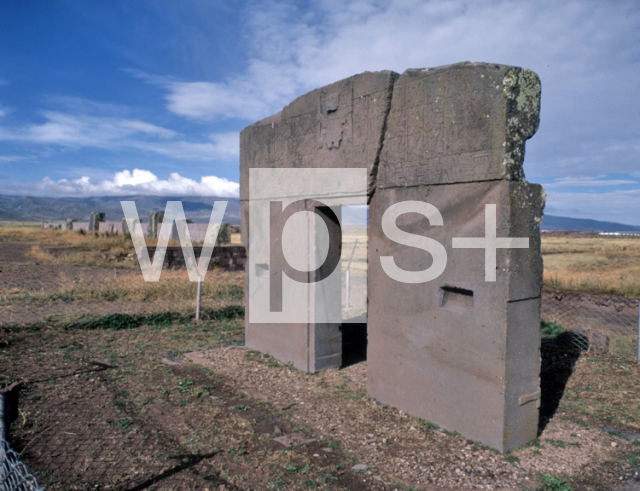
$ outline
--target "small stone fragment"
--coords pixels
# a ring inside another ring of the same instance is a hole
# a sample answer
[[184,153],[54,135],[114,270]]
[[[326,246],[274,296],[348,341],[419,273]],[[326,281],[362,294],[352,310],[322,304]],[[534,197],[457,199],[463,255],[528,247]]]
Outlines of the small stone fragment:
[[299,433],[293,433],[289,435],[284,435],[280,437],[273,439],[276,441],[287,447],[291,447],[295,445],[307,444],[316,440],[314,439],[310,439]]
[[170,358],[162,358],[161,361],[166,364],[171,366],[175,366],[180,365],[183,363],[182,361]]

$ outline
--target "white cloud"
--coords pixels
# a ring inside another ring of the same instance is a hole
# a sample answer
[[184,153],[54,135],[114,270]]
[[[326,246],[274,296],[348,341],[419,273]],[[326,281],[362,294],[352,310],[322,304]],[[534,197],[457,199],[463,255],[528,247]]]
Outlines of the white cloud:
[[164,128],[148,123],[142,121],[132,120],[122,120],[117,123],[120,127],[129,129],[147,134],[157,136],[163,138],[173,138],[178,135],[176,132],[168,129]]
[[239,156],[239,133],[235,132],[228,132],[224,133],[214,133],[209,136],[213,141],[217,151],[223,154],[230,156]]
[[112,182],[117,186],[146,184],[158,181],[158,177],[149,171],[139,169],[135,169],[132,171],[126,170],[116,173]]
[[115,118],[78,115],[54,111],[47,111],[42,114],[47,121],[41,124],[34,124],[21,128],[0,128],[0,140],[23,141],[45,144],[55,144],[64,146],[112,148],[119,145],[123,139],[141,132],[139,127],[141,122],[115,119]]
[[210,135],[208,140],[194,142],[176,138],[180,135],[174,131],[141,120],[67,113],[56,111],[47,111],[43,113],[46,122],[39,124],[32,124],[20,128],[0,127],[0,140],[28,142],[43,145],[57,145],[63,147],[80,148],[87,147],[114,150],[134,150],[162,155],[170,158],[205,161],[222,160],[232,160],[238,157],[238,133],[220,133]]
[[126,142],[131,148],[135,148],[143,151],[155,153],[172,158],[184,160],[198,160],[202,161],[223,160],[237,160],[239,153],[239,133],[222,133],[210,135],[211,142],[194,142],[184,141],[160,142],[130,141]]
[[257,114],[268,112],[270,107],[264,102],[248,91],[239,90],[224,84],[201,82],[173,82],[168,85],[169,93],[167,97],[168,109],[176,114],[196,119],[210,120],[222,117],[233,118],[252,119]]
[[[165,107],[172,113],[197,122],[237,118],[254,121],[278,111],[300,94],[359,72],[389,69],[401,72],[407,68],[430,67],[462,61],[485,61],[523,66],[535,70],[542,79],[541,129],[527,145],[527,177],[563,177],[550,184],[548,211],[573,216],[586,214],[583,210],[596,210],[600,219],[614,220],[621,209],[627,217],[638,216],[638,195],[627,191],[610,191],[608,186],[629,185],[626,175],[640,178],[638,157],[640,148],[640,99],[636,95],[640,75],[638,53],[640,14],[636,0],[621,0],[612,3],[586,0],[520,2],[493,0],[471,2],[422,0],[317,0],[306,8],[291,0],[252,2],[246,11],[243,32],[251,47],[244,69],[223,79],[176,79],[128,71],[165,90]],[[0,140],[33,143],[48,151],[89,147],[116,151],[127,150],[181,160],[204,161],[223,160],[238,161],[238,133],[224,133],[198,137],[184,135],[132,116],[126,107],[73,98],[56,100],[58,111],[44,112],[44,122],[18,127],[0,124]],[[102,181],[82,180],[37,183],[36,190],[61,194],[119,192],[128,186],[136,189],[195,188],[236,184],[203,177],[199,182],[180,177],[163,180],[135,171]],[[214,63],[206,39],[196,32],[190,42],[204,51],[189,51],[198,64]],[[602,188],[605,193],[554,193],[561,186]],[[624,175],[607,180],[602,172]],[[212,20],[203,15],[203,22],[211,24]],[[213,73],[217,71],[204,69],[198,73]]]
[[244,71],[221,81],[185,81],[140,75],[166,89],[167,109],[178,115],[195,120],[241,118],[253,121],[275,113],[302,93],[359,72],[389,69],[401,72],[407,68],[430,67],[464,61],[486,61],[527,67],[537,72],[542,80],[542,110],[540,131],[528,144],[527,173],[536,176],[594,176],[605,170],[612,173],[629,173],[638,168],[640,98],[634,97],[639,81],[637,49],[640,12],[635,1],[624,0],[611,4],[594,0],[559,2],[548,0],[533,2],[514,2],[502,0],[472,2],[405,0],[367,1],[321,0],[306,9],[291,2],[253,2],[247,11],[246,33],[252,50]]
[[[11,110],[12,109],[1,103],[0,104],[0,118],[4,118],[8,116],[10,114]],[[2,85],[1,82],[0,85]]]
[[5,162],[16,162],[24,160],[26,160],[26,157],[22,156],[14,155],[10,155],[4,156],[0,155],[0,163]]
[[0,193],[6,194],[55,197],[119,196],[133,195],[137,194],[163,196],[204,196],[235,197],[239,196],[239,184],[217,176],[204,176],[198,181],[184,177],[176,173],[171,173],[168,179],[160,179],[150,171],[141,169],[136,169],[132,171],[126,170],[115,173],[112,179],[108,180],[95,181],[88,177],[71,180],[63,179],[54,181],[47,177],[36,183],[0,185]]

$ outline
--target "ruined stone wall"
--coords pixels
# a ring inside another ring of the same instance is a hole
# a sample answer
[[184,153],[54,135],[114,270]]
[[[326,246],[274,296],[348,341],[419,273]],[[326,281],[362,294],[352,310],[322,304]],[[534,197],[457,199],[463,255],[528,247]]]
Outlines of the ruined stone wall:
[[[246,261],[246,252],[244,246],[239,245],[235,246],[215,246],[207,269],[212,270],[217,268],[234,271],[244,269]],[[186,264],[181,246],[168,246],[163,264],[163,269],[179,269],[186,268]],[[153,260],[156,250],[156,246],[148,246],[149,259]],[[202,250],[202,246],[194,246],[193,248],[196,260],[198,260]]]

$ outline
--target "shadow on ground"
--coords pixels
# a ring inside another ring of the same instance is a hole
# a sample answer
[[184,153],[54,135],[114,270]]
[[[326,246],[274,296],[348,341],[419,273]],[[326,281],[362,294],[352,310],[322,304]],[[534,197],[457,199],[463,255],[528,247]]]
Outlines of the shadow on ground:
[[580,339],[580,343],[576,343],[575,337],[581,335],[565,331],[552,338],[543,338],[541,346],[541,371],[540,376],[541,398],[541,406],[539,412],[538,434],[540,435],[558,408],[567,383],[574,370],[575,365],[581,354],[585,349],[578,348],[577,344],[589,346],[588,339]]

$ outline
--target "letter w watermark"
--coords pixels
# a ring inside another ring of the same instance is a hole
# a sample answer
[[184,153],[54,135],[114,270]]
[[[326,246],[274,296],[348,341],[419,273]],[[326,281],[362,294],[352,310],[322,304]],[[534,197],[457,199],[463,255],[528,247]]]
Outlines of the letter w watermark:
[[206,274],[211,257],[228,202],[224,201],[216,201],[212,210],[201,253],[199,260],[196,262],[195,256],[182,204],[180,201],[168,201],[165,210],[164,218],[159,233],[153,263],[151,263],[136,206],[134,201],[120,201],[122,206],[128,229],[130,233],[144,280],[148,282],[158,282],[160,278],[168,243],[172,233],[173,223],[175,222],[190,281],[195,282],[203,280]]

